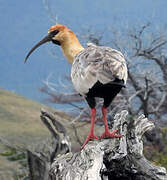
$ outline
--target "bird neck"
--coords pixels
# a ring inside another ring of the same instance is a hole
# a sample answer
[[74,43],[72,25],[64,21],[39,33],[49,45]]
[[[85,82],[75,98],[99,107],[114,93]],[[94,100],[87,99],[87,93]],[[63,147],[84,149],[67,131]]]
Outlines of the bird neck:
[[71,33],[67,36],[66,36],[65,40],[61,43],[61,47],[64,54],[70,64],[72,64],[74,60],[74,58],[78,53],[84,49],[80,43],[78,39],[74,33],[72,32],[68,32]]

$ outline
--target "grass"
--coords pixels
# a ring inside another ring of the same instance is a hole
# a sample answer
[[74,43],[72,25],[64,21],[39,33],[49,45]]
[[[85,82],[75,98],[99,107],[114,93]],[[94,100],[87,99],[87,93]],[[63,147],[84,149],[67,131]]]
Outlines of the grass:
[[[79,142],[77,143],[73,128],[69,123],[73,118],[63,112],[58,111],[45,106],[11,92],[1,89],[0,90],[0,136],[7,140],[14,145],[23,147],[30,148],[42,141],[46,140],[50,136],[49,132],[43,124],[40,119],[40,113],[41,107],[51,112],[55,113],[56,119],[60,121],[64,124],[68,131],[70,135],[72,143],[72,146],[76,148],[80,148]],[[0,179],[4,180],[8,179],[10,180],[14,170],[15,169],[19,168],[19,164],[15,162],[10,162],[6,159],[0,155]],[[81,128],[77,128],[78,134],[83,142],[85,138],[88,133],[90,124],[83,127],[81,122],[76,124]],[[96,127],[96,133],[101,134],[102,132],[100,127]],[[0,147],[0,153],[4,153],[6,151],[1,144]]]
[[[25,99],[25,98],[9,92],[5,90],[0,89],[0,136],[15,145],[26,147],[30,147],[31,146],[37,142],[43,139],[46,139],[49,135],[48,131],[47,130],[43,125],[40,120],[40,109],[44,106],[27,99]],[[20,168],[18,164],[14,162],[10,162],[5,158],[1,156],[0,157],[0,172],[1,178],[5,178],[5,174],[7,179],[11,179],[11,175],[13,174],[13,167],[18,168]],[[3,153],[5,150],[1,144],[0,147],[0,153]]]
[[[17,136],[17,141],[26,140],[31,139],[31,141],[28,141],[28,143],[32,143],[30,142],[32,141],[31,137],[34,137],[33,141],[34,140],[38,139],[39,135],[41,138],[47,135],[47,131],[46,129],[40,121],[40,109],[44,106],[24,98],[13,93],[0,89],[0,136],[2,136],[10,140],[14,140]],[[26,138],[29,136],[30,138]]]

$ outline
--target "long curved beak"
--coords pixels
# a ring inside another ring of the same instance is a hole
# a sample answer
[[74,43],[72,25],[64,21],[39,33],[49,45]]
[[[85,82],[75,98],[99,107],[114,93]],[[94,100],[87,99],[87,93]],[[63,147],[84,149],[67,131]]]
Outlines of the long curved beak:
[[27,55],[24,61],[25,64],[28,58],[34,50],[40,46],[41,45],[47,42],[52,41],[52,37],[53,37],[51,33],[50,33],[45,37],[32,48]]

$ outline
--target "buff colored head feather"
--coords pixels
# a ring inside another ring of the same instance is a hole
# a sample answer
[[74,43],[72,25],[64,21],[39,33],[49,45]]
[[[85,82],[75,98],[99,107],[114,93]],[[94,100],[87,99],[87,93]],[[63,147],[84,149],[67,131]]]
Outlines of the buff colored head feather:
[[79,42],[75,34],[68,28],[64,25],[58,24],[55,25],[50,27],[50,29],[48,31],[48,35],[45,37],[30,50],[25,59],[25,63],[26,62],[31,53],[37,48],[41,45],[47,42],[51,42],[50,41],[57,45],[60,45],[62,49],[65,56],[71,65],[73,61],[76,54],[78,54],[83,48]]

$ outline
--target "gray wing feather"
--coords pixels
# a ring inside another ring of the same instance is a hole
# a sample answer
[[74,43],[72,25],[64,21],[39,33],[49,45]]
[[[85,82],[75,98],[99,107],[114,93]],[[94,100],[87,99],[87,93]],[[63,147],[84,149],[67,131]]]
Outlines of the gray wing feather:
[[86,48],[78,54],[75,58],[72,66],[71,75],[72,81],[74,85],[74,86],[79,93],[83,95],[87,93],[92,86],[98,81],[99,81],[104,84],[105,84],[112,81],[116,78],[121,79],[119,80],[124,80],[125,85],[126,84],[127,78],[127,68],[126,64],[125,59],[121,52],[111,48],[102,46],[98,46],[91,44],[89,44],[87,48]]

